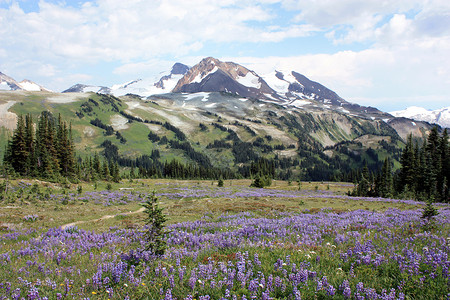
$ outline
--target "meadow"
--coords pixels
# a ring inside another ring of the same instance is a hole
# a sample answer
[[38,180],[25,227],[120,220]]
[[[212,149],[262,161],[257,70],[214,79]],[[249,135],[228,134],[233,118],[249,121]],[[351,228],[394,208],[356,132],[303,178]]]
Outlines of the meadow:
[[[222,188],[213,181],[138,180],[109,184],[104,182],[76,185],[62,185],[30,180],[12,181],[8,196],[0,204],[0,299],[280,299],[448,299],[450,295],[449,261],[450,243],[450,205],[434,204],[439,213],[430,223],[421,217],[425,204],[416,201],[375,198],[350,197],[345,194],[354,187],[350,183],[302,183],[300,191],[298,184],[274,180],[271,187],[263,189],[250,188],[250,180],[227,180]],[[168,248],[163,257],[156,257],[146,250],[145,233],[147,229],[141,203],[154,191],[168,219],[165,238]]]

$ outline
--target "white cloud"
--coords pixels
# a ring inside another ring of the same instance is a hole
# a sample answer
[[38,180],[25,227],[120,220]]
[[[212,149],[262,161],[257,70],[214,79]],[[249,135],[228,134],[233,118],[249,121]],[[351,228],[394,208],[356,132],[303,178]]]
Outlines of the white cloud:
[[[324,35],[347,51],[328,54],[316,54],[281,57],[275,52],[268,58],[232,57],[226,59],[237,61],[261,73],[272,68],[295,70],[331,88],[347,99],[402,99],[415,96],[450,95],[447,89],[450,79],[450,0],[403,0],[399,1],[359,0],[251,0],[247,1],[235,0],[151,0],[100,0],[82,3],[78,8],[67,6],[62,1],[56,4],[41,0],[37,12],[25,13],[18,2],[0,0],[4,8],[0,8],[0,67],[2,71],[11,70],[11,75],[30,79],[42,84],[50,83],[49,88],[59,90],[69,87],[64,80],[71,83],[76,79],[86,82],[95,78],[92,74],[102,74],[98,71],[90,72],[89,68],[95,68],[102,64],[110,63],[114,66],[108,71],[117,77],[131,79],[168,70],[175,61],[193,65],[202,57],[192,57],[204,49],[212,49],[214,53],[205,55],[235,55],[221,52],[220,46],[236,45],[236,53],[251,53],[238,47],[268,43],[272,46],[281,41],[294,40],[300,49],[304,43],[309,43],[308,37]],[[296,17],[279,22],[286,12]],[[279,10],[271,4],[280,4],[285,11]],[[358,51],[351,47],[359,44]],[[363,49],[361,45],[370,45]]]
[[[27,56],[32,52],[45,58],[51,58],[87,60],[116,60],[127,61],[138,58],[145,59],[168,53],[176,54],[193,52],[207,42],[229,42],[250,40],[255,42],[273,40],[278,41],[290,37],[304,36],[311,30],[311,26],[296,26],[282,28],[272,31],[263,24],[273,17],[269,10],[256,3],[246,5],[236,1],[207,1],[203,0],[187,1],[140,1],[100,0],[94,3],[85,3],[79,9],[41,1],[39,5],[39,12],[31,13],[24,13],[16,2],[8,9],[0,10],[2,42],[8,48],[18,50],[17,55]],[[247,22],[256,22],[259,26],[251,25]]]
[[[287,57],[268,57],[264,58],[242,57],[230,57],[226,60],[234,60],[261,74],[268,73],[275,69],[286,71],[296,71],[330,88],[349,101],[381,108],[387,110],[391,107],[404,108],[412,103],[418,104],[419,99],[432,109],[446,105],[450,98],[448,87],[450,83],[450,57],[445,53],[450,53],[450,38],[427,38],[413,43],[397,45],[388,47],[375,47],[371,49],[359,51],[343,51],[333,54],[317,54]],[[402,26],[394,27],[403,31]]]

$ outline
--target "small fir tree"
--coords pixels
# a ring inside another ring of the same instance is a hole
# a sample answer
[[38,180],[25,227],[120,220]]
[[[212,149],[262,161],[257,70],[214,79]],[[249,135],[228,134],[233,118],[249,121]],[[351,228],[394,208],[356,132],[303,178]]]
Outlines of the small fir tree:
[[421,217],[422,219],[426,220],[426,226],[429,226],[433,224],[433,218],[439,214],[437,209],[433,206],[433,201],[430,199],[429,198],[425,207]]
[[218,187],[223,187],[224,186],[224,182],[222,178],[221,177],[218,181]]
[[164,224],[167,220],[167,219],[163,212],[163,209],[158,207],[157,198],[154,191],[151,196],[147,196],[147,199],[143,205],[145,209],[144,213],[147,215],[146,222],[148,229],[146,233],[146,242],[147,240],[146,250],[150,251],[154,254],[160,256],[164,254],[166,249],[166,241],[164,240],[165,228]]

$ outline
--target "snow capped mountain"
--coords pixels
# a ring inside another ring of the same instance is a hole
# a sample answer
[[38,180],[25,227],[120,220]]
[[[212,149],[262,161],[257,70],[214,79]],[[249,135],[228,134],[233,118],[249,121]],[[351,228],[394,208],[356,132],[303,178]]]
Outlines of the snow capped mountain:
[[404,110],[390,112],[390,114],[396,117],[403,117],[419,121],[423,121],[440,125],[440,126],[450,128],[450,107],[440,109],[431,111],[421,107],[412,106]]
[[23,90],[28,91],[42,91],[51,92],[51,90],[47,89],[42,86],[35,83],[29,80],[26,79],[18,83],[18,84]]
[[108,93],[117,96],[132,94],[144,97],[168,93],[194,93],[227,92],[245,98],[251,98],[269,102],[273,102],[286,107],[295,107],[308,110],[318,111],[331,109],[346,114],[355,114],[366,118],[389,119],[393,117],[372,107],[366,107],[347,102],[331,90],[299,73],[292,71],[278,71],[262,76],[238,64],[231,62],[224,62],[208,56],[191,68],[180,63],[175,63],[170,72],[151,79],[138,79],[110,87],[92,86],[78,84],[63,92],[89,92]]
[[18,82],[12,78],[3,73],[0,72],[0,90],[7,90],[11,91],[15,90],[32,91],[44,91],[49,92],[51,91],[31,81],[26,79],[20,82]]
[[305,100],[314,100],[326,104],[340,105],[348,103],[332,91],[319,83],[310,80],[305,76],[293,71],[276,71],[263,76],[262,76],[267,83],[280,95],[287,99],[296,100],[300,99]]
[[0,90],[19,90],[21,89],[17,81],[3,73],[0,72]]
[[231,62],[223,62],[211,57],[204,59],[199,63],[190,69],[178,82],[172,92],[185,92],[189,93],[206,92],[227,92],[240,95],[244,97],[266,99],[278,100],[279,97],[276,92],[266,83],[262,77],[242,66]]
[[175,63],[172,68],[169,74],[164,75],[160,78],[144,79],[139,79],[128,82],[124,84],[117,85],[113,85],[110,89],[109,93],[113,94],[115,96],[122,96],[128,94],[133,94],[138,95],[142,97],[147,97],[156,94],[170,93],[173,89],[177,83],[189,69],[189,67],[183,64],[179,63]]
[[98,86],[81,84],[76,84],[74,85],[68,89],[65,90],[61,93],[86,93],[91,92],[105,94],[110,94],[111,90],[110,88],[102,86]]

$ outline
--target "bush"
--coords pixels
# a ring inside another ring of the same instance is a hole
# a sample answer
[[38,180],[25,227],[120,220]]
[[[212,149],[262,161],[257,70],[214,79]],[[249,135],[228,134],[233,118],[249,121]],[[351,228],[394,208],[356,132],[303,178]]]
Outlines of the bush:
[[258,174],[255,178],[250,187],[263,188],[267,186],[270,186],[272,182],[272,179],[267,175],[262,175],[262,176]]

